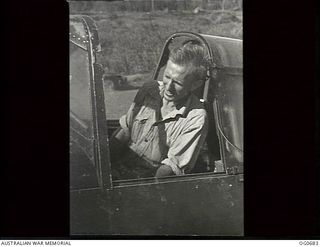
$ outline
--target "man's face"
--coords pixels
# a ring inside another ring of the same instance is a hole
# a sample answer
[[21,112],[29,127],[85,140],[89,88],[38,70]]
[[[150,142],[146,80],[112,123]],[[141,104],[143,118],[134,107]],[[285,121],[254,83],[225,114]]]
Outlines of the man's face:
[[172,101],[176,102],[182,99],[188,95],[190,93],[192,86],[191,76],[189,74],[189,66],[181,66],[174,63],[170,60],[168,60],[166,68],[164,72],[163,78],[164,88],[165,88],[164,93],[164,98],[168,101]]

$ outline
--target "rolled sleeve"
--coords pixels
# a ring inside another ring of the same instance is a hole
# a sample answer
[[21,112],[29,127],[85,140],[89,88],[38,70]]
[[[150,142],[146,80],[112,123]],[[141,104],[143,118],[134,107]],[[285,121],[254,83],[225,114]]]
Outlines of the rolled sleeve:
[[130,134],[130,129],[132,125],[132,118],[134,106],[136,104],[132,103],[127,113],[121,117],[120,116],[119,123],[121,127],[124,131],[126,134]]
[[188,122],[181,134],[174,140],[169,149],[167,157],[161,163],[165,164],[171,167],[173,171],[176,175],[182,175],[186,169],[191,170],[194,166],[201,148],[205,140],[208,130],[208,124],[207,115],[205,113],[192,117]]

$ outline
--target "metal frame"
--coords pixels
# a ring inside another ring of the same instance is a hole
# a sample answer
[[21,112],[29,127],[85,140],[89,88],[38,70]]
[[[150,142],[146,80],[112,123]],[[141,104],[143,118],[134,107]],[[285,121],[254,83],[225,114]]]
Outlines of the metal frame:
[[112,187],[111,170],[109,158],[108,138],[107,129],[108,129],[107,125],[106,114],[104,108],[104,93],[102,80],[103,70],[100,64],[96,64],[96,52],[100,50],[100,46],[99,44],[97,30],[93,22],[90,17],[84,16],[80,16],[81,20],[83,24],[86,34],[87,38],[87,47],[89,64],[90,84],[91,91],[90,89],[92,108],[93,125],[94,145],[94,157],[97,174],[98,182],[99,185],[102,190],[107,189],[111,189]]

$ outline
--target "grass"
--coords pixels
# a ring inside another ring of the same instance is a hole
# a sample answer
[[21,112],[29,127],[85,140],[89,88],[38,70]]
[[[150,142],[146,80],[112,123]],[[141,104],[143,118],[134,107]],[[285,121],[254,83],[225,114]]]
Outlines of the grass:
[[167,37],[171,34],[178,31],[190,31],[198,33],[208,34],[242,39],[242,12],[238,12],[231,14],[215,11],[208,11],[195,14],[190,11],[179,12],[157,11],[152,13],[146,12],[121,12],[90,14],[95,21],[98,27],[100,40],[102,51],[98,58],[105,69],[106,74],[114,74],[129,75],[139,73],[144,73],[152,71],[155,67],[158,61],[162,48]]
[[[166,39],[171,34],[178,31],[188,31],[205,34],[237,38],[242,38],[242,12],[203,11],[196,14],[191,11],[169,12],[171,11],[139,12],[132,12],[125,11],[121,12],[87,12],[86,14],[92,17],[97,24],[102,50],[98,56],[98,62],[102,64],[106,75],[121,75],[128,84],[138,88],[146,78],[151,77],[152,72],[155,68],[159,58]],[[136,90],[117,90],[107,85],[111,80],[105,80],[105,94],[107,114],[107,119],[117,119],[121,116],[126,113],[136,93]]]

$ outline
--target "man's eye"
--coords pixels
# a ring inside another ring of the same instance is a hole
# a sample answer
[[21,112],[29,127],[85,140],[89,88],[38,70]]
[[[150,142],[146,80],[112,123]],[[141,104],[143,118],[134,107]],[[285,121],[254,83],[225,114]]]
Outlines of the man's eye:
[[182,83],[174,80],[172,82],[177,85],[182,86]]

